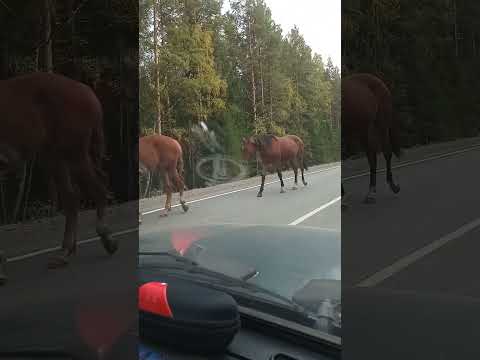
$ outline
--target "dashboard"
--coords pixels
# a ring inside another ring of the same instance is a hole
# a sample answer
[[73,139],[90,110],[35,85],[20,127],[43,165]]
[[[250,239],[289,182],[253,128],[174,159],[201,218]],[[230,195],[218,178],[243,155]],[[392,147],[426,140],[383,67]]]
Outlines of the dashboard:
[[214,356],[210,355],[195,355],[188,352],[188,344],[182,350],[167,348],[157,345],[140,343],[151,351],[151,354],[143,357],[139,357],[139,360],[206,360],[310,360],[329,360],[340,359],[340,347],[331,346],[326,343],[322,344],[316,343],[313,347],[311,342],[293,334],[289,334],[275,326],[265,324],[259,321],[246,317],[242,316],[242,326],[225,352]]

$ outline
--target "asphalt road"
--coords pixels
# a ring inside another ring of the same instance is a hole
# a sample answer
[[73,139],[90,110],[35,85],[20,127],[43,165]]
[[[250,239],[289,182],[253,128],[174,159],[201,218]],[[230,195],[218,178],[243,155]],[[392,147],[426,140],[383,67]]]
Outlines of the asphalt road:
[[[286,180],[286,194],[280,194],[278,182],[266,186],[263,198],[256,198],[258,187],[251,185],[228,192],[212,192],[191,202],[189,212],[185,213],[177,206],[167,218],[159,218],[157,209],[162,208],[163,202],[149,209],[139,230],[207,224],[292,224],[339,229],[342,224],[342,281],[345,288],[343,310],[345,347],[359,358],[382,359],[424,358],[429,359],[480,358],[473,346],[479,329],[475,327],[480,317],[479,252],[480,219],[478,185],[480,181],[478,163],[480,148],[429,160],[420,160],[407,157],[403,166],[394,170],[394,176],[403,189],[395,196],[385,186],[383,173],[379,173],[377,203],[368,205],[361,203],[368,187],[368,176],[358,176],[344,182],[349,198],[350,208],[340,216],[340,186],[340,167],[306,173],[307,187],[300,185],[297,191],[291,191],[292,179]],[[41,254],[8,264],[9,284],[0,289],[2,335],[0,339],[0,349],[41,344],[45,347],[64,345],[94,348],[99,339],[87,339],[79,330],[79,318],[87,319],[89,314],[76,317],[78,309],[91,309],[92,303],[99,306],[98,313],[107,317],[95,323],[106,324],[115,320],[121,323],[111,327],[128,329],[136,314],[127,310],[135,307],[136,284],[135,275],[138,234],[134,232],[119,236],[121,245],[119,252],[111,258],[105,255],[101,245],[95,241],[81,246],[72,266],[63,270],[45,270],[49,254]],[[99,326],[99,337],[109,343],[119,335],[113,330]],[[134,351],[134,338],[130,336],[120,342],[122,351]],[[388,346],[402,340],[401,348]],[[456,151],[445,148],[444,153]],[[355,358],[345,354],[345,359]]]
[[[79,240],[83,240],[69,267],[64,269],[48,270],[46,266],[54,246],[60,241],[63,228],[63,222],[32,225],[27,230],[22,227],[5,229],[10,235],[7,254],[10,260],[7,265],[9,280],[7,284],[0,288],[0,322],[2,326],[0,341],[0,350],[62,348],[76,352],[97,352],[101,344],[111,344],[112,358],[121,353],[123,358],[136,358],[135,336],[136,318],[136,273],[138,242],[138,229],[128,230],[133,211],[122,209],[112,213],[115,229],[121,229],[125,232],[117,235],[121,245],[118,251],[112,258],[106,254],[98,240],[81,238],[92,235],[93,221],[91,214],[81,227]],[[340,168],[338,164],[332,168],[327,167],[316,173],[306,173],[307,187],[300,186],[296,191],[291,190],[292,180],[286,180],[287,193],[279,194],[279,183],[267,185],[262,200],[255,197],[259,187],[225,195],[218,191],[209,192],[208,196],[218,196],[213,199],[196,201],[190,204],[190,211],[185,214],[177,207],[168,218],[158,218],[158,211],[144,216],[142,230],[153,229],[158,226],[188,226],[208,223],[287,224],[297,222],[302,225],[340,228],[340,214],[339,201],[327,204],[339,196]],[[88,326],[88,334],[81,331]],[[259,179],[252,179],[257,185]],[[42,236],[40,230],[46,230]]]
[[8,263],[9,281],[6,286],[0,287],[0,321],[1,325],[0,351],[26,349],[63,349],[74,354],[93,355],[99,350],[101,344],[107,344],[108,359],[122,358],[129,359],[137,359],[136,344],[136,275],[138,240],[138,232],[134,231],[118,236],[120,247],[116,254],[109,256],[97,240],[79,246],[77,254],[68,268],[52,270],[47,269],[46,265],[51,252]]
[[[251,180],[249,186],[241,187],[232,192],[213,191],[202,198],[189,203],[190,210],[186,213],[179,207],[174,207],[168,217],[159,217],[160,209],[164,207],[162,200],[157,201],[157,209],[142,210],[143,216],[141,230],[148,231],[156,227],[167,228],[187,227],[197,225],[220,224],[241,224],[284,225],[291,224],[340,230],[340,166],[336,164],[322,169],[318,169],[305,173],[305,179],[309,185],[304,186],[299,182],[298,190],[291,190],[293,183],[292,179],[285,180],[285,193],[280,194],[280,184],[276,182],[265,186],[262,199],[256,197],[260,183],[260,177]],[[275,181],[279,179],[272,176],[269,181]],[[174,201],[178,202],[178,193],[174,197]]]
[[[344,335],[347,360],[356,358],[385,359],[423,358],[430,359],[480,358],[480,350],[474,339],[479,335],[478,321],[480,317],[479,246],[480,227],[479,194],[480,172],[478,165],[480,147],[430,160],[412,163],[393,170],[394,176],[401,186],[401,192],[395,196],[386,186],[384,172],[378,175],[377,204],[362,204],[368,188],[368,176],[353,177],[343,183],[349,198],[350,208],[342,213],[342,268]],[[342,171],[342,177],[350,176]],[[397,160],[394,165],[403,164]]]

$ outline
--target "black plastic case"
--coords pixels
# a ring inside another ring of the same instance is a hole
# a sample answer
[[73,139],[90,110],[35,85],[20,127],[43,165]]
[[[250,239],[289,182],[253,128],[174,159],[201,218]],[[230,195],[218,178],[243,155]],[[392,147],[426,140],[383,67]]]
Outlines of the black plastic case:
[[[140,284],[139,297],[142,292],[142,299],[139,298],[139,330],[141,338],[149,342],[171,346],[193,353],[210,353],[223,352],[233,339],[240,327],[240,318],[237,304],[231,296],[223,292],[201,286],[191,281],[177,278],[163,278],[150,281],[144,281]],[[152,305],[157,306],[163,306],[163,311],[152,311]],[[164,283],[162,291],[151,284],[156,283]]]

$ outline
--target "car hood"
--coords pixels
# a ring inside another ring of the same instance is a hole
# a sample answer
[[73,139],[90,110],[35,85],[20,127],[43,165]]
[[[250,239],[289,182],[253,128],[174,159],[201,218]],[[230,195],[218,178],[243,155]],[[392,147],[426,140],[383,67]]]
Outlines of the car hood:
[[[329,284],[334,283],[338,291],[330,292],[340,295],[341,265],[341,251],[340,232],[331,230],[308,227],[253,225],[213,225],[176,229],[152,231],[141,236],[141,245],[142,251],[158,251],[157,244],[167,244],[185,256],[193,259],[201,266],[233,276],[240,277],[250,273],[248,281],[281,295],[292,299],[294,295],[313,280],[329,280]],[[326,296],[319,293],[319,298]]]

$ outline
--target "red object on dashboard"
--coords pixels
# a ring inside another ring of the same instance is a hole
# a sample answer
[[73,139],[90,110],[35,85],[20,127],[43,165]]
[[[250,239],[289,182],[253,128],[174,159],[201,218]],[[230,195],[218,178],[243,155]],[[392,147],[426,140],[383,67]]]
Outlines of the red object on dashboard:
[[168,284],[164,283],[156,282],[151,282],[143,284],[139,288],[139,310],[167,317],[174,318],[168,302],[167,296],[167,292]]

